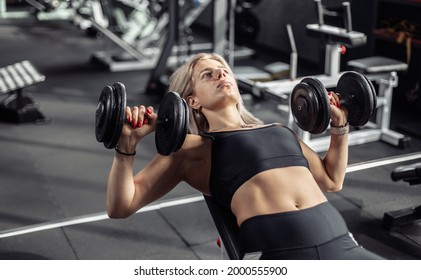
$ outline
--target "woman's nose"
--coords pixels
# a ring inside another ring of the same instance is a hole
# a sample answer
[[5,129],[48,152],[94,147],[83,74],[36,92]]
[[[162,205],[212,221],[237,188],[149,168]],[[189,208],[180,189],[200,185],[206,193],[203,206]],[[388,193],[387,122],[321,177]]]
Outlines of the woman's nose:
[[216,75],[217,79],[222,79],[220,78],[225,77],[225,72],[221,69],[217,69],[216,72],[217,70]]

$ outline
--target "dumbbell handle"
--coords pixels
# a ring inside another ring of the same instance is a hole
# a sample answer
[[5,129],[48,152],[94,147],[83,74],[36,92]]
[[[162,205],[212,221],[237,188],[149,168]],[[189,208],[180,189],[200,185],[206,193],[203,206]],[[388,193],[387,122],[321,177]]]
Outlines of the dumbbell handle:
[[[160,119],[159,117],[157,120],[157,125],[161,125],[165,126],[168,125],[169,121],[169,118],[167,117],[163,118]],[[141,125],[150,124],[148,123],[152,120],[147,116],[145,114],[145,117],[143,121],[143,124]],[[126,123],[130,123],[131,124],[130,120],[126,118],[125,121]]]
[[341,106],[345,106],[345,107],[352,102],[352,100],[354,97],[354,95],[348,95],[340,99],[339,103]]
[[351,103],[354,96],[355,95],[348,95],[344,97],[341,97],[339,93],[340,99],[339,103],[341,106],[345,106],[346,108],[347,104],[350,104]]

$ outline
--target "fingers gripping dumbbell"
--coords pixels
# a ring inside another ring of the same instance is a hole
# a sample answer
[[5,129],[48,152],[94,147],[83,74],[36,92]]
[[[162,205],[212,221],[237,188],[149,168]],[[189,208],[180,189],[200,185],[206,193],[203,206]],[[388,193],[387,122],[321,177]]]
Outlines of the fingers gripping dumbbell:
[[[155,142],[158,153],[162,155],[167,155],[180,149],[185,139],[188,128],[188,109],[185,100],[180,97],[178,93],[173,92],[166,93],[161,101],[158,111],[158,115],[155,133]],[[96,138],[98,142],[102,142],[106,148],[110,149],[115,148],[122,132],[124,122],[128,121],[125,119],[126,97],[126,90],[124,84],[118,82],[110,86],[104,87],[101,93],[96,111],[95,130]]]
[[[303,130],[315,134],[319,134],[323,132],[328,128],[330,119],[330,104],[326,88],[319,80],[313,77],[307,77],[294,87],[290,99],[290,106],[292,114],[297,125]],[[377,105],[377,99],[375,89],[371,82],[363,75],[357,72],[350,71],[343,74],[339,79],[337,84],[336,91],[341,97],[340,105],[345,107],[348,111],[348,121],[351,126],[359,127],[365,125],[370,119],[374,113]]]

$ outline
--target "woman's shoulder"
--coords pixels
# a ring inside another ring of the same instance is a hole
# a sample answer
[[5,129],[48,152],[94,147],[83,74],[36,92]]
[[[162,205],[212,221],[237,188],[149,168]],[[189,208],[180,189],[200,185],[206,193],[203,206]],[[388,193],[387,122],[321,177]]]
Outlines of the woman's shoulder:
[[208,138],[201,135],[193,134],[187,134],[185,138],[184,142],[181,148],[181,151],[184,151],[190,153],[202,153],[206,152],[207,149],[210,149],[211,144],[211,140]]
[[202,192],[209,194],[209,190],[208,179],[210,170],[211,152],[211,145],[212,141],[208,138],[204,137],[200,135],[192,134],[187,134],[184,142],[179,152],[175,153],[179,160],[180,165],[178,169],[184,172],[183,176],[184,180],[193,187]]

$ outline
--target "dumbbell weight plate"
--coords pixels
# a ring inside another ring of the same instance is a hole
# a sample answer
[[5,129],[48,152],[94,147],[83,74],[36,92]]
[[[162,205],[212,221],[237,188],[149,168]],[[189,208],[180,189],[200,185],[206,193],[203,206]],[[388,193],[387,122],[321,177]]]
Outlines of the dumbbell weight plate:
[[330,115],[330,111],[329,102],[326,89],[320,81],[312,77],[308,77],[303,79],[300,83],[295,86],[291,94],[290,103],[290,107],[296,123],[302,130],[307,131],[313,134],[319,134],[325,131],[329,125]]
[[110,133],[110,127],[107,125],[111,122],[112,114],[112,108],[114,107],[112,95],[112,89],[110,86],[106,86],[102,91],[99,100],[96,111],[95,130],[96,138],[98,142],[104,142],[104,140]]
[[95,130],[97,141],[102,142],[106,148],[111,149],[115,147],[121,134],[125,118],[126,98],[126,91],[124,85],[121,83],[116,83],[111,86],[107,86],[102,90],[96,112]]
[[369,85],[371,90],[370,93],[372,97],[373,103],[372,102],[371,107],[370,111],[372,112],[372,116],[373,115],[377,108],[377,94],[374,85],[372,83],[366,76],[362,75],[365,79]]
[[158,114],[157,125],[155,135],[155,142],[158,153],[162,155],[168,155],[171,153],[180,149],[185,139],[187,132],[188,116],[187,105],[184,99],[181,98],[177,92],[167,92],[164,96],[159,107]]
[[176,145],[175,146],[175,151],[180,149],[184,142],[186,136],[188,132],[188,108],[187,104],[185,100],[180,98],[182,105],[183,109],[182,107],[181,114],[184,116],[181,116],[181,124],[182,126],[180,130],[180,137],[178,137],[178,140]]
[[109,148],[114,148],[117,144],[121,134],[125,120],[126,96],[126,90],[124,84],[118,82],[112,85],[114,95],[115,103],[115,110],[112,110],[115,112],[113,120],[113,128],[111,136],[108,140],[104,142],[104,145]]
[[350,71],[343,74],[338,81],[336,90],[341,96],[342,100],[345,100],[344,106],[348,109],[348,121],[350,125],[358,127],[365,125],[370,119],[374,113],[376,106],[376,94],[373,86],[369,80],[361,74],[353,71]]
[[318,103],[313,91],[307,84],[299,83],[294,89],[292,92],[290,102],[291,102],[290,107],[296,123],[301,129],[305,131],[309,131],[313,129],[316,125],[316,121],[315,117],[319,108]]
[[330,112],[330,103],[326,88],[325,87],[318,79],[309,77],[306,81],[311,85],[313,86],[316,91],[316,95],[318,99],[320,105],[321,111],[319,111],[316,117],[317,121],[317,127],[310,133],[316,134],[323,133],[328,128],[331,116]]

